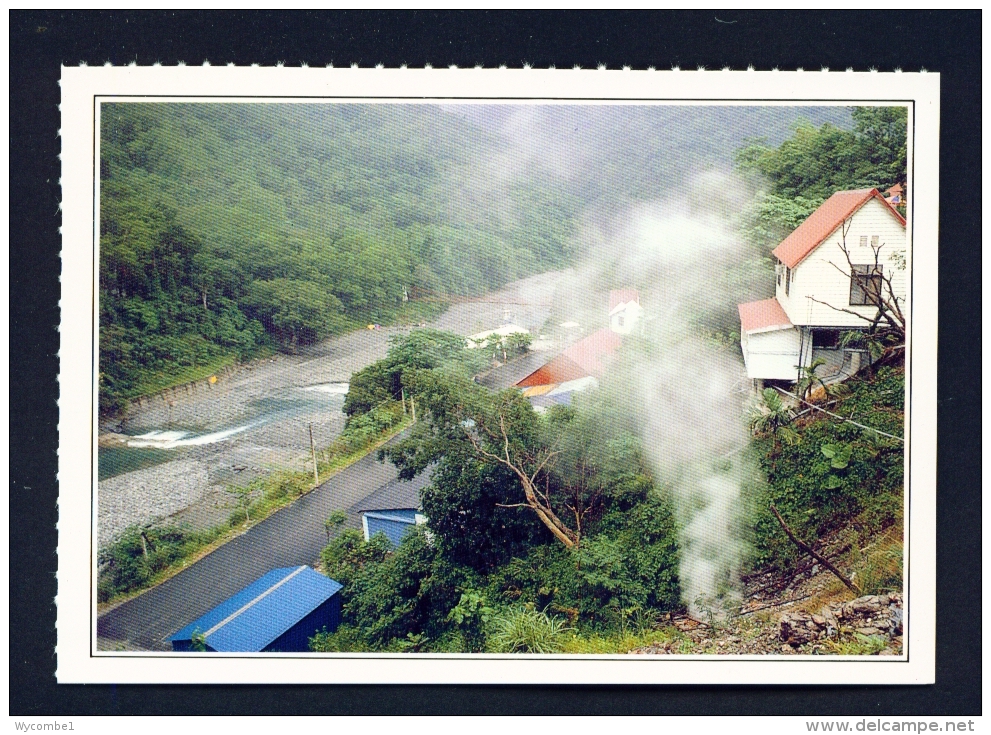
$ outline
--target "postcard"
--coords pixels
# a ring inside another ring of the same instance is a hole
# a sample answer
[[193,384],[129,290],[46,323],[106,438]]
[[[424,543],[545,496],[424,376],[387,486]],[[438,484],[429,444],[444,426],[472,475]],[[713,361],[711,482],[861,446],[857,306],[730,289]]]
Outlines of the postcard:
[[613,683],[926,684],[935,676],[935,501],[939,74],[828,72],[166,67],[64,67],[62,83],[62,250],[57,675],[60,683]]

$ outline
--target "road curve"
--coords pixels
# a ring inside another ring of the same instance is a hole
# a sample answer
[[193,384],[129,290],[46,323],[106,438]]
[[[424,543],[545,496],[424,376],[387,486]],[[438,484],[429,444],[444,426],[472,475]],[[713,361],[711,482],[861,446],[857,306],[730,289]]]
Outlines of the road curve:
[[324,522],[333,510],[347,510],[395,478],[398,474],[391,463],[378,461],[373,452],[331,478],[313,491],[272,515],[160,585],[112,609],[99,618],[97,624],[99,647],[104,650],[122,647],[127,650],[170,650],[167,637],[273,568],[314,563],[327,541]]

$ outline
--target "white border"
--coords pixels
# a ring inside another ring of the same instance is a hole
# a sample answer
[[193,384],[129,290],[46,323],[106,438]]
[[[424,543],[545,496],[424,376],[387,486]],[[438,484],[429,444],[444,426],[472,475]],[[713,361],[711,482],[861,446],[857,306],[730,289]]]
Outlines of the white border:
[[[939,82],[937,74],[826,72],[690,72],[534,70],[412,70],[197,67],[64,67],[62,79],[62,127],[63,253],[59,446],[59,535],[57,680],[61,683],[693,683],[839,684],[934,683],[935,673],[936,378]],[[198,99],[239,95],[305,98],[401,98],[405,102],[465,101],[496,97],[519,103],[582,100],[582,104],[650,103],[671,104],[823,104],[914,101],[908,123],[916,145],[910,149],[910,268],[912,273],[909,395],[911,507],[905,534],[912,540],[906,559],[906,657],[864,659],[788,656],[605,657],[365,654],[308,654],[303,659],[257,654],[221,658],[178,654],[98,653],[90,650],[93,616],[91,540],[91,483],[95,481],[96,410],[89,366],[95,364],[93,309],[95,282],[93,258],[99,223],[94,219],[94,98],[112,96],[143,97],[150,102],[160,95]]]

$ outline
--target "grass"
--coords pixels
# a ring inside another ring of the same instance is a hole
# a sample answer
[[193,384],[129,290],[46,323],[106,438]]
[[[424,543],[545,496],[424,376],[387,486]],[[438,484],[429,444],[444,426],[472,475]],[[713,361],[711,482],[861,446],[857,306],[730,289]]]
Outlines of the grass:
[[838,641],[825,641],[824,646],[827,652],[834,655],[853,656],[872,656],[877,655],[888,646],[888,640],[882,636],[866,636],[855,632],[850,639]]
[[495,652],[506,653],[552,653],[561,651],[567,634],[572,630],[562,618],[547,615],[543,612],[524,606],[504,610],[489,623],[493,629],[488,641],[490,649]]
[[[169,579],[229,541],[314,489],[312,473],[284,470],[253,481],[247,488],[238,488],[234,493],[246,498],[258,496],[248,504],[247,517],[243,506],[232,512],[228,521],[202,531],[188,532],[163,566],[146,570],[147,574],[122,586],[110,584],[105,572],[100,575],[100,586],[106,591],[101,593],[100,612],[127,600]],[[378,448],[409,426],[412,420],[404,417],[395,425],[385,430],[362,446],[330,454],[322,466],[318,465],[320,484]],[[118,541],[103,553],[111,554],[122,543]]]
[[667,627],[662,629],[637,633],[632,631],[598,634],[583,635],[579,633],[573,633],[570,637],[566,637],[561,644],[561,652],[571,654],[624,654],[636,649],[656,644],[663,644],[681,639],[682,635],[676,628]]

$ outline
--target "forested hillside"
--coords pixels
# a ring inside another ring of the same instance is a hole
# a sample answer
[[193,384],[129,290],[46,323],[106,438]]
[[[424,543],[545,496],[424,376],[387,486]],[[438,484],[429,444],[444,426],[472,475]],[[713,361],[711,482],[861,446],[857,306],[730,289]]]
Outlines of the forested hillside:
[[846,125],[850,112],[839,108],[711,108],[699,113],[684,108],[496,107],[385,105],[132,103],[104,105],[101,114],[101,236],[100,299],[101,411],[117,411],[131,398],[269,348],[294,351],[298,346],[368,322],[420,317],[424,311],[414,298],[425,293],[477,293],[519,277],[571,263],[581,246],[580,226],[594,215],[632,201],[661,197],[689,175],[712,165],[727,167],[737,146],[759,132],[778,141],[801,114]]
[[861,107],[852,109],[853,129],[847,130],[828,123],[818,127],[806,122],[797,125],[791,137],[775,147],[766,140],[751,141],[736,154],[738,170],[753,177],[763,190],[756,198],[749,236],[756,245],[773,247],[793,230],[826,199],[838,190],[877,188],[883,191],[897,183],[907,184],[907,108],[885,107]]

